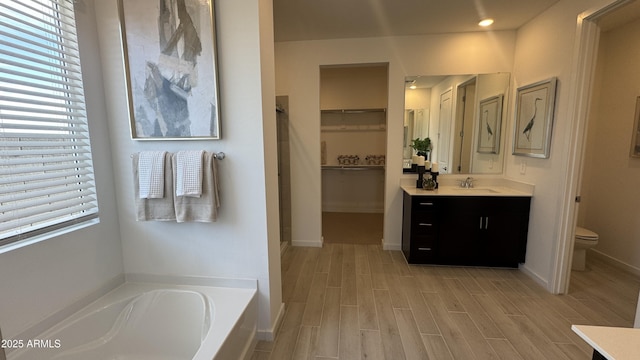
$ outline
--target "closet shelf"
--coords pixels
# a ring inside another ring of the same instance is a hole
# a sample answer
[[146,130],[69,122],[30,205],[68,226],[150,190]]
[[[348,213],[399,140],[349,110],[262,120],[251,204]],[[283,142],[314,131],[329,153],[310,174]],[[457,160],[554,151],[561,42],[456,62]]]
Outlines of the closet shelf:
[[322,165],[321,168],[323,170],[337,170],[356,171],[379,170],[384,170],[386,166],[382,165]]
[[367,109],[323,109],[322,108],[321,113],[332,114],[350,114],[369,113],[386,112],[386,108],[369,108]]
[[378,109],[340,109],[332,110],[328,109],[322,110],[321,119],[321,132],[338,132],[361,131],[386,131],[386,109],[380,108]]
[[382,124],[378,125],[353,125],[349,124],[347,125],[321,125],[321,131],[326,132],[334,132],[355,131],[386,131],[386,125]]

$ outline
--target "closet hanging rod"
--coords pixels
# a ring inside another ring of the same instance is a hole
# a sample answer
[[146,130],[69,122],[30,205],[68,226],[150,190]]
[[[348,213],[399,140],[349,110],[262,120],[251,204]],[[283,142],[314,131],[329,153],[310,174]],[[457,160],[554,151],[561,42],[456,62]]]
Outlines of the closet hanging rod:
[[350,114],[371,113],[382,112],[386,112],[386,108],[379,108],[357,109],[353,108],[355,109],[324,109],[320,111],[323,113],[335,113]]

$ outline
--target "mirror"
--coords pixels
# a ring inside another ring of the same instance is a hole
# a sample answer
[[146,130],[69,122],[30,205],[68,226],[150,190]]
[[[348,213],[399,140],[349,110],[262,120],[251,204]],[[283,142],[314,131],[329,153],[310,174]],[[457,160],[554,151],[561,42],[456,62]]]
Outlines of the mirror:
[[431,76],[409,76],[405,78],[405,102],[403,148],[403,172],[411,172],[412,157],[416,152],[411,146],[413,139],[429,137],[432,145],[428,160],[438,163],[440,174],[501,174],[503,168],[506,119],[510,73],[496,73],[494,74],[478,74]]

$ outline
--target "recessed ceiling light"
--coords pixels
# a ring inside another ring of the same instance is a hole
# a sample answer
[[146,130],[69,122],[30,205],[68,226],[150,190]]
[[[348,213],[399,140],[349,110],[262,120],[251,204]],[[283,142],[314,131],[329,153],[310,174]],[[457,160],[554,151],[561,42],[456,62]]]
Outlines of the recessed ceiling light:
[[484,27],[486,27],[492,25],[494,22],[494,20],[490,18],[488,18],[480,21],[478,25]]

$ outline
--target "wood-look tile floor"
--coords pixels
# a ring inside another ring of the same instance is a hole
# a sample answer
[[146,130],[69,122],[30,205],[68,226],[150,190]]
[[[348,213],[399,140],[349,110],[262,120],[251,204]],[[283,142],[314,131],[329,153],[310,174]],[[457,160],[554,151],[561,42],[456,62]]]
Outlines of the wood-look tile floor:
[[322,233],[325,244],[335,243],[364,244],[362,245],[377,244],[381,244],[383,236],[383,229],[384,213],[354,213],[332,212],[322,212]]
[[283,297],[287,310],[275,341],[258,343],[251,359],[288,359],[411,359],[591,359],[592,349],[570,330],[571,323],[632,327],[640,283],[638,278],[596,261],[589,261],[589,271],[572,273],[570,294],[558,296],[549,293],[519,270],[502,269],[419,266],[407,265],[400,251],[383,251],[379,245],[327,244],[322,248],[290,247],[282,258]]

